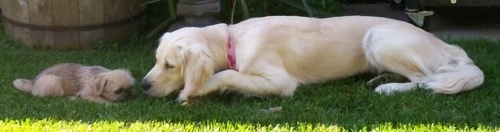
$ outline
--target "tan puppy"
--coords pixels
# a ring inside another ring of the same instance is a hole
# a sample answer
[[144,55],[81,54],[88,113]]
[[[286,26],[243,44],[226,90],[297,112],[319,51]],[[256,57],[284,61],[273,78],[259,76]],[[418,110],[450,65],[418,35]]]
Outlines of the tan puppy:
[[210,92],[227,90],[236,91],[253,96],[292,96],[298,86],[302,84],[316,83],[348,77],[359,73],[368,72],[382,73],[387,72],[395,74],[379,76],[369,82],[373,84],[384,78],[407,78],[409,82],[394,82],[378,85],[374,90],[379,93],[388,94],[412,90],[417,87],[429,89],[437,93],[453,94],[473,89],[481,85],[484,80],[484,74],[473,62],[464,50],[457,46],[448,44],[429,33],[405,22],[379,17],[351,16],[326,18],[322,19],[291,16],[268,16],[270,17],[254,18],[232,25],[221,24],[200,28],[185,28],[164,34],[156,51],[156,63],[143,79],[141,85],[148,95],[158,97],[166,96],[176,91],[181,90],[178,97],[179,102],[187,101],[191,97],[202,96]]
[[112,71],[100,66],[86,66],[78,64],[66,63],[61,63],[48,68],[42,71],[33,81],[25,79],[16,79],[13,83],[16,88],[21,91],[27,92],[39,97],[54,96],[67,96],[71,98],[81,97],[86,100],[101,103],[107,103],[115,101],[122,101],[128,99],[134,95],[133,85],[135,81],[128,71],[124,70],[112,70]]

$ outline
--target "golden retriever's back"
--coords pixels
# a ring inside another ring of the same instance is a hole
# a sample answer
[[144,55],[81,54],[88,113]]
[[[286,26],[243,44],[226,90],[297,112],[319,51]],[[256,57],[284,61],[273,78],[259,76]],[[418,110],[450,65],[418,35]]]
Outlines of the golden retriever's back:
[[[371,68],[365,58],[365,56],[361,49],[362,38],[367,30],[375,25],[395,22],[396,20],[372,17],[360,17],[356,16],[344,17],[338,17],[322,19],[287,16],[275,16],[271,17],[267,17],[251,19],[228,27],[234,39],[235,44],[247,44],[244,49],[240,49],[239,53],[248,54],[236,56],[268,57],[272,57],[277,53],[281,60],[273,60],[282,63],[289,73],[301,82],[311,82],[324,81],[325,77],[329,79],[349,76],[358,73],[363,72]],[[257,58],[246,58],[244,60],[252,60]],[[337,60],[335,61],[325,61],[324,59]],[[245,63],[255,63],[252,61],[246,61]],[[342,46],[337,44],[342,42]],[[342,66],[337,64],[342,62]],[[243,72],[246,67],[242,67]],[[250,27],[259,27],[257,28],[248,28]],[[256,46],[247,46],[251,44]],[[261,33],[269,33],[264,35]]]

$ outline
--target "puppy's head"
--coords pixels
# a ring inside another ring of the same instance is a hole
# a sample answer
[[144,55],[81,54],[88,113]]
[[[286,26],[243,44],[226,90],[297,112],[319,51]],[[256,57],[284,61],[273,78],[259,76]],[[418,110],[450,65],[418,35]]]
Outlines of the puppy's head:
[[102,97],[110,101],[123,101],[132,97],[136,94],[133,88],[134,83],[134,79],[128,71],[124,70],[112,70],[114,71],[105,72],[100,74],[94,79],[98,93],[97,94]]
[[213,38],[205,35],[207,35],[203,28],[183,28],[170,33],[165,33],[162,37],[159,45],[156,51],[156,62],[154,66],[147,74],[141,82],[141,85],[148,95],[156,97],[161,97],[169,95],[173,92],[182,89],[184,85],[184,89],[201,87],[209,76],[210,77],[213,73],[213,61],[211,61],[211,55],[207,46],[213,42],[207,39]]

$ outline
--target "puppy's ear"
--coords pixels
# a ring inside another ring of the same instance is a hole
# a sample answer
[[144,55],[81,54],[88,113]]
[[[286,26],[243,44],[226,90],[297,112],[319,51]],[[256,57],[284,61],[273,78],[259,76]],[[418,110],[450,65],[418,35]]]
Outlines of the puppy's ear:
[[207,53],[208,49],[204,50],[202,49],[204,48],[191,46],[189,47],[180,47],[180,54],[179,59],[182,64],[181,71],[184,76],[185,84],[184,90],[189,89],[193,90],[202,86],[211,75],[212,77],[213,71],[213,63],[211,59],[209,54]]
[[95,90],[97,95],[101,95],[108,82],[107,83],[107,79],[106,79],[103,74],[99,74],[95,79],[94,77]]

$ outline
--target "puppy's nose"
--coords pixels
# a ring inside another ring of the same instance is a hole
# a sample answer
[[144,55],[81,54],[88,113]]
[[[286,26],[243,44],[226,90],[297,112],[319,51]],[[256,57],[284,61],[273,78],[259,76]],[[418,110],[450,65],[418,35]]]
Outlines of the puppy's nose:
[[150,89],[151,88],[151,84],[147,79],[143,79],[140,84],[143,89],[146,90]]

